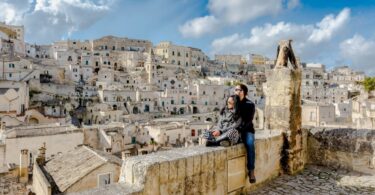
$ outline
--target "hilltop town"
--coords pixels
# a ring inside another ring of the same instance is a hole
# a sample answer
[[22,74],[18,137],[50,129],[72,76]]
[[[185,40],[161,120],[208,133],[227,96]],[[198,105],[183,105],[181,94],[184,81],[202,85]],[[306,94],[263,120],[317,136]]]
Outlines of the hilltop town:
[[[188,46],[177,45],[169,41],[156,43],[146,40],[111,36],[107,36],[92,40],[59,40],[47,45],[38,45],[25,42],[24,38],[25,30],[23,26],[15,26],[0,22],[0,175],[10,178],[0,182],[10,194],[42,189],[40,182],[49,183],[51,192],[76,192],[119,182],[122,161],[131,156],[143,155],[160,151],[199,145],[201,133],[216,124],[219,110],[223,107],[225,99],[234,92],[233,86],[238,83],[245,83],[249,89],[248,98],[257,105],[253,123],[258,132],[268,128],[265,125],[265,113],[267,72],[273,69],[276,60],[257,54],[238,55],[228,54],[216,54],[212,60],[201,49]],[[309,63],[297,58],[302,70],[301,94],[302,104],[302,126],[307,127],[321,127],[375,129],[375,95],[366,91],[362,84],[367,75],[363,72],[356,71],[347,66],[343,66],[327,69],[325,64]],[[90,185],[90,181],[97,181],[97,184]]]

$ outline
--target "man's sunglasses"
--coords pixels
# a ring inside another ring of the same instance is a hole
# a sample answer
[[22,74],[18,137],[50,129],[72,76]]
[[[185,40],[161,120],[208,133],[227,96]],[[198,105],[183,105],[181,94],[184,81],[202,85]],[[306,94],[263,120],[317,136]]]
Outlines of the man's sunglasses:
[[244,91],[241,89],[235,89],[235,91]]

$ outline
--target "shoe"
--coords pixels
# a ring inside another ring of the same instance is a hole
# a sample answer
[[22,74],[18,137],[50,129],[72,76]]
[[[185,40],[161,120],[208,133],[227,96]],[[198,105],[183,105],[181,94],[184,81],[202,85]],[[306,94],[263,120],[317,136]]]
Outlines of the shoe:
[[209,140],[206,141],[206,146],[209,147],[219,146],[219,143],[215,141]]
[[250,178],[249,176],[249,182],[252,183],[256,183],[256,178]]
[[[249,172],[248,176],[249,178],[249,182],[252,183],[256,183],[256,179],[254,173]],[[253,176],[252,177],[252,175],[253,175]]]
[[227,147],[228,147],[232,144],[227,140],[224,140],[220,142],[220,146]]

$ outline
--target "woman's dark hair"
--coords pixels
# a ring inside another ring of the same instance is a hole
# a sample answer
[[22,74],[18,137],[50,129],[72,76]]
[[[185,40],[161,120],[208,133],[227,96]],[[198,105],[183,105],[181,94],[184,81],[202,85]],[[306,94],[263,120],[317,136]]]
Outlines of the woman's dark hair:
[[247,96],[248,90],[247,86],[244,84],[240,83],[235,86],[238,86],[243,90],[245,98]]
[[231,95],[226,99],[225,104],[221,110],[220,111],[220,115],[223,115],[226,110],[228,109],[227,107],[227,103],[229,99],[229,98],[233,98],[234,102],[233,106],[234,112],[234,120],[238,120],[240,117],[240,109],[239,105],[240,99],[238,95]]

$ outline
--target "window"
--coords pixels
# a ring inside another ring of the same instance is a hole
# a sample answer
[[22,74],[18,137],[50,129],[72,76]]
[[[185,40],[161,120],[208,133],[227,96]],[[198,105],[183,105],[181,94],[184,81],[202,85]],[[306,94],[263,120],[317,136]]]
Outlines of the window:
[[86,65],[88,65],[88,61],[86,59]]
[[13,77],[12,76],[12,73],[9,73],[9,78]]
[[176,55],[175,54],[174,50],[173,52],[172,50],[172,56]]
[[101,187],[111,184],[111,173],[105,173],[107,174],[102,174],[98,175],[98,187]]

